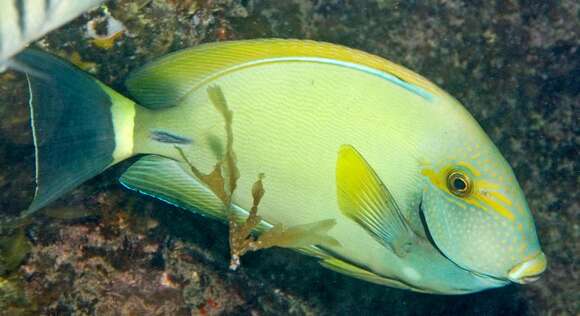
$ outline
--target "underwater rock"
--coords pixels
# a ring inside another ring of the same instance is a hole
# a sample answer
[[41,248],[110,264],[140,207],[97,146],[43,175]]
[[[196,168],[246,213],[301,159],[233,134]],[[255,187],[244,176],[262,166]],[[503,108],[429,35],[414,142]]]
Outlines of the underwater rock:
[[[493,315],[498,314],[576,314],[579,309],[578,245],[580,238],[577,183],[579,131],[577,122],[580,28],[578,1],[539,2],[505,0],[475,4],[460,0],[412,2],[383,0],[372,1],[300,0],[281,1],[237,0],[110,0],[106,7],[85,15],[36,43],[44,49],[94,66],[91,72],[103,82],[123,91],[123,82],[130,71],[173,50],[215,40],[267,37],[296,37],[330,41],[358,48],[389,58],[430,78],[459,99],[478,120],[510,162],[522,186],[535,217],[540,240],[551,265],[542,280],[524,287],[513,286],[461,297],[429,296],[386,288],[345,277],[319,267],[313,259],[280,249],[245,254],[242,267],[234,273],[228,270],[227,226],[119,189],[116,180],[126,164],[113,169],[75,190],[44,215],[25,225],[25,235],[15,230],[6,236],[32,248],[19,252],[0,280],[0,310],[12,314],[120,314],[269,315],[273,314],[328,315],[356,313]],[[13,218],[26,207],[33,193],[33,153],[27,114],[26,83],[23,76],[8,71],[0,76],[0,219]],[[105,18],[108,13],[128,29],[110,48],[96,46],[85,36],[87,21]]]
[[31,247],[23,229],[19,227],[16,231],[6,236],[0,236],[0,276],[9,274],[19,268],[20,264],[23,262]]

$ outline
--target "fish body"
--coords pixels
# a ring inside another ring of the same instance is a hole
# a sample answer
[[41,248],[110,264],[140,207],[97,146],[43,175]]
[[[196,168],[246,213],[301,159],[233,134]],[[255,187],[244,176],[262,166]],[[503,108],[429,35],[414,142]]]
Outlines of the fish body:
[[[318,241],[293,243],[289,247],[319,258],[325,267],[371,282],[422,292],[450,294],[470,293],[515,282],[523,283],[537,277],[545,268],[546,260],[540,249],[531,215],[511,168],[478,124],[456,100],[421,76],[379,57],[333,44],[293,40],[258,40],[208,44],[171,54],[133,73],[126,82],[134,102],[71,68],[71,83],[85,81],[84,89],[95,93],[91,100],[103,104],[97,118],[83,128],[86,146],[95,153],[76,157],[68,152],[69,160],[88,167],[82,176],[71,172],[62,161],[51,161],[57,147],[68,150],[59,136],[49,137],[38,127],[47,113],[35,112],[38,172],[36,197],[29,211],[37,210],[101,170],[136,154],[146,154],[120,178],[125,186],[187,209],[221,219],[228,218],[226,203],[238,217],[245,218],[256,205],[256,179],[264,189],[259,199],[260,231],[265,232],[280,224],[289,227],[326,227]],[[62,89],[52,87],[48,89],[33,89],[33,98],[40,100]],[[88,99],[84,94],[59,94],[62,99]],[[215,171],[224,176],[225,184],[216,186]],[[19,61],[29,65],[31,58],[24,53]],[[85,110],[79,109],[68,116],[82,117]],[[231,195],[223,194],[222,187],[229,187]],[[50,185],[60,176],[60,186]],[[43,84],[33,78],[32,87]],[[52,73],[50,64],[43,72]],[[52,171],[44,177],[43,168]],[[70,181],[61,181],[64,173]],[[63,67],[55,61],[54,67]]]
[[26,47],[30,43],[38,39],[47,33],[65,24],[84,12],[99,5],[105,0],[2,0],[0,14],[0,67],[6,64],[10,58]]

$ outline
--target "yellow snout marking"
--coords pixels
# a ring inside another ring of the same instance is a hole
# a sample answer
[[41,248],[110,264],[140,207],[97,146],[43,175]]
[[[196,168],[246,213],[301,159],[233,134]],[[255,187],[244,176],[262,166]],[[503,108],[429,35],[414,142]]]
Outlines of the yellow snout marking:
[[518,264],[511,269],[508,273],[508,277],[511,281],[522,284],[532,282],[538,279],[540,275],[544,272],[547,266],[547,260],[545,255],[543,252],[539,252],[532,257]]

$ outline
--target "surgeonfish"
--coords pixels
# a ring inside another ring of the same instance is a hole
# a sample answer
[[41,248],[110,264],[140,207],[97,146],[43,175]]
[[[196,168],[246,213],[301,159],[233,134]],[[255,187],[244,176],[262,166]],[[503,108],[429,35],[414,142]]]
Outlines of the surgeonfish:
[[[30,76],[32,124],[36,151],[36,195],[26,214],[39,210],[83,182],[119,162],[139,154],[140,158],[119,179],[123,186],[191,211],[228,222],[233,232],[253,228],[259,239],[249,239],[254,249],[277,246],[290,248],[318,258],[324,267],[374,283],[426,293],[463,294],[538,279],[548,263],[540,247],[531,212],[512,169],[477,122],[458,101],[422,76],[380,57],[338,45],[312,41],[271,39],[210,43],[172,53],[133,72],[126,81],[129,99],[60,59],[38,51],[27,50],[16,57],[17,62],[50,75],[48,79]],[[230,243],[239,246],[245,239],[230,235]],[[235,264],[247,249],[241,248],[232,259]]]
[[17,69],[19,65],[10,63],[9,59],[23,49],[30,43],[38,39],[47,33],[65,24],[84,12],[99,5],[105,0],[2,0],[0,7],[0,71],[9,64]]

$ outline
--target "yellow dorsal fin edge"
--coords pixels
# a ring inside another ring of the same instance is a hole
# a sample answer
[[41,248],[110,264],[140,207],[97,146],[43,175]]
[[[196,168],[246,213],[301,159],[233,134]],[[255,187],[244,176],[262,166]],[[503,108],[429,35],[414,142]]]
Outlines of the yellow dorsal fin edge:
[[392,75],[408,83],[419,87],[432,94],[447,96],[445,92],[427,79],[404,67],[383,58],[358,50],[339,45],[329,43],[304,40],[266,39],[223,42],[204,44],[170,54],[145,66],[131,75],[126,83],[129,90],[143,105],[157,107],[170,106],[189,91],[191,87],[215,73],[234,66],[263,59],[291,57],[310,57],[323,58],[363,65]]

